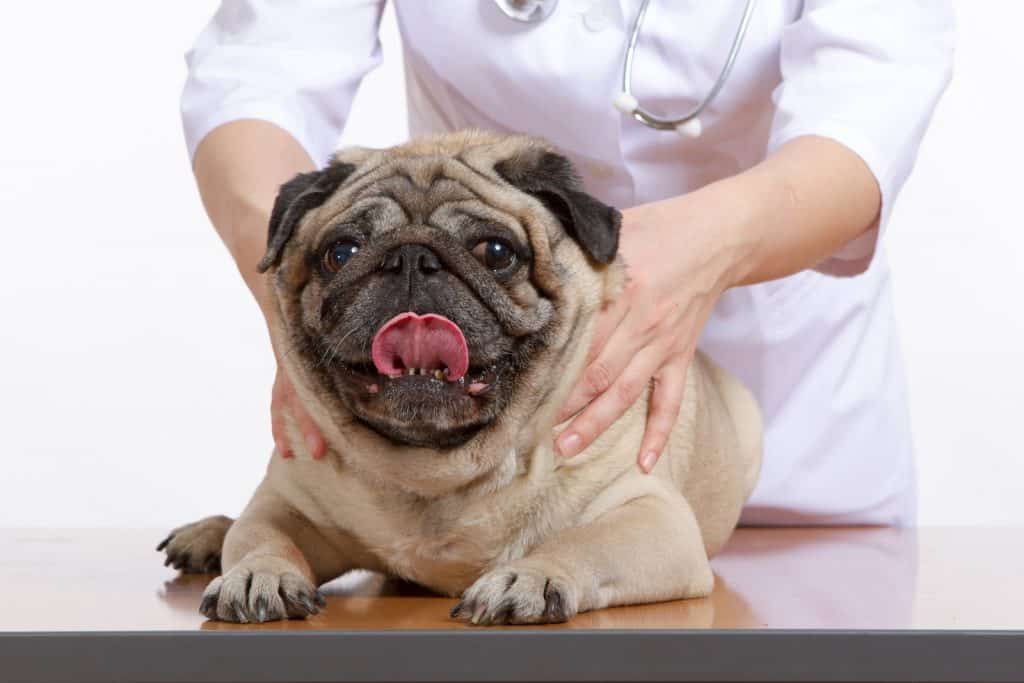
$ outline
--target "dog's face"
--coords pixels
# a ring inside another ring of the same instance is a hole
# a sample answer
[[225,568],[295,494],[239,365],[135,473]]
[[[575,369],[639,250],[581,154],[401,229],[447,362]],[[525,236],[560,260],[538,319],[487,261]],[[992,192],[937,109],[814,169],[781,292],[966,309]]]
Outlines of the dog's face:
[[329,421],[349,443],[370,432],[386,440],[391,454],[426,449],[438,457],[476,445],[477,457],[504,418],[506,432],[516,430],[558,392],[579,343],[581,318],[589,318],[606,293],[605,266],[615,258],[620,218],[618,212],[581,191],[570,163],[536,139],[463,133],[426,139],[386,151],[352,150],[337,156],[325,170],[298,176],[282,187],[271,217],[268,251],[259,268],[273,271],[273,288],[281,314],[281,346],[295,380],[319,408],[319,422]]

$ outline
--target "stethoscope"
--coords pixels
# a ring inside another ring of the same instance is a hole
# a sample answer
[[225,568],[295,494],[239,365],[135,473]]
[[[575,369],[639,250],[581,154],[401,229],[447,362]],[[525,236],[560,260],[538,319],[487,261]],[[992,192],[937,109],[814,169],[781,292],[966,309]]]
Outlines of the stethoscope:
[[[673,130],[685,137],[694,138],[699,137],[703,130],[700,116],[718,95],[727,80],[748,30],[756,0],[747,0],[741,19],[725,62],[715,82],[702,101],[684,116],[671,119],[658,117],[644,110],[632,92],[632,72],[639,34],[651,0],[643,0],[635,19],[625,52],[622,75],[622,89],[613,99],[614,106],[623,113],[631,116],[642,124],[657,130]],[[558,0],[494,0],[499,7],[509,18],[528,23],[536,23],[547,19],[554,10]]]

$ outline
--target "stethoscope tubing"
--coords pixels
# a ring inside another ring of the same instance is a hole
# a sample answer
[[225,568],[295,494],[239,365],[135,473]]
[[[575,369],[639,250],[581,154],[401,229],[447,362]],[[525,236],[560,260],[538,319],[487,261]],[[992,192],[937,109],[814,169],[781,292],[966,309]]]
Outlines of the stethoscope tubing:
[[[747,0],[745,8],[725,62],[715,82],[703,100],[694,107],[691,111],[680,117],[670,119],[656,116],[646,111],[636,103],[636,107],[628,112],[633,118],[647,126],[659,130],[679,130],[691,121],[696,121],[717,96],[725,84],[734,65],[748,30],[757,0]],[[632,71],[640,32],[651,0],[643,0],[634,23],[627,45],[623,62],[622,85],[622,94],[631,101],[637,102],[632,93]]]
[[[651,0],[642,0],[631,30],[623,59],[621,90],[613,100],[613,105],[623,113],[630,116],[644,125],[657,130],[673,130],[685,137],[695,138],[702,134],[703,128],[700,117],[719,94],[729,77],[748,31],[756,4],[756,0],[746,0],[744,10],[725,61],[714,83],[704,98],[691,111],[678,118],[663,118],[650,113],[642,107],[632,92],[632,77],[639,37]],[[503,13],[512,19],[527,23],[538,23],[545,20],[554,10],[558,0],[532,0],[537,4],[530,4],[530,0],[494,0]],[[529,7],[514,6],[524,4]]]

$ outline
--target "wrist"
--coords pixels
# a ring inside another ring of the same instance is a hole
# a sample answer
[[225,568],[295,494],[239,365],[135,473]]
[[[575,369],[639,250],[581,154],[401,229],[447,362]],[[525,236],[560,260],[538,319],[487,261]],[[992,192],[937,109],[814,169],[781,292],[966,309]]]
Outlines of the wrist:
[[240,265],[239,270],[263,317],[267,327],[267,331],[276,357],[278,356],[275,334],[276,323],[279,317],[279,312],[276,304],[272,296],[269,275],[256,272],[255,268],[244,268]]
[[279,363],[281,356],[279,351],[276,331],[280,314],[271,294],[268,276],[260,275],[259,281],[249,285],[250,289],[263,316],[271,346],[275,358]]
[[231,217],[219,231],[242,279],[260,310],[267,325],[273,343],[273,327],[278,314],[276,306],[272,299],[268,275],[257,270],[257,264],[264,255],[266,247],[266,234],[269,214],[257,205],[239,203],[233,207]]
[[704,218],[699,222],[711,237],[713,243],[708,250],[712,257],[708,259],[715,269],[719,294],[732,287],[748,283],[758,267],[757,260],[761,251],[762,232],[757,229],[757,202],[753,192],[741,176],[736,176],[706,186],[695,193],[700,195],[700,201],[697,205]]

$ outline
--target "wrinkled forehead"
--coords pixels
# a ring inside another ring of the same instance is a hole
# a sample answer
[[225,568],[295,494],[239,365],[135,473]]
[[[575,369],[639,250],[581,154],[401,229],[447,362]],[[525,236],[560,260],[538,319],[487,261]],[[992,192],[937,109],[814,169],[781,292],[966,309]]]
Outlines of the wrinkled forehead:
[[551,241],[550,230],[555,227],[550,220],[537,220],[538,202],[505,182],[490,165],[478,163],[459,157],[437,155],[393,158],[382,155],[378,159],[368,160],[317,210],[308,222],[308,237],[315,239],[332,226],[372,215],[374,232],[399,229],[407,225],[426,225],[455,232],[467,221],[484,221],[501,224],[534,249]]

